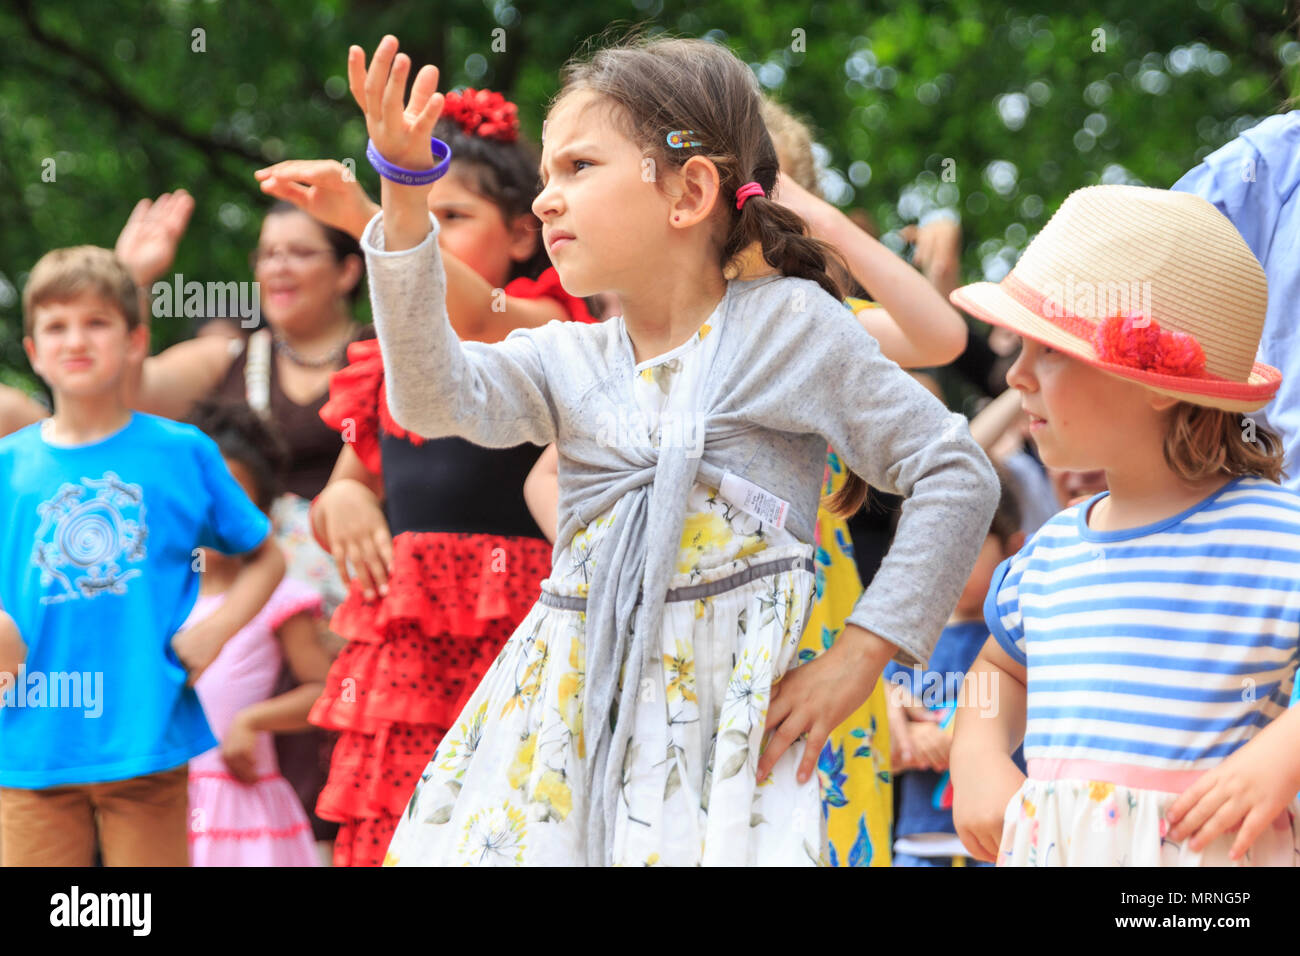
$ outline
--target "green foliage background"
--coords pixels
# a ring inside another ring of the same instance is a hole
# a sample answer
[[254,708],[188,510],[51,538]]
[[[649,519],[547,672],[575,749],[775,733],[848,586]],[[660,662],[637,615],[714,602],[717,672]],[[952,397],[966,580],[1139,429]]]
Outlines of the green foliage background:
[[[827,196],[842,205],[866,208],[898,249],[897,229],[935,205],[954,205],[963,212],[965,277],[998,279],[1070,189],[1101,181],[1168,186],[1203,156],[1284,104],[1300,87],[1300,41],[1286,0],[1151,0],[1147,3],[1062,0],[1052,7],[997,0],[765,0],[641,0],[596,4],[381,0],[150,0],[131,6],[52,0],[3,0],[0,11],[0,380],[30,389],[35,383],[20,347],[22,285],[34,261],[49,248],[88,242],[110,247],[136,199],[184,186],[199,204],[173,270],[196,280],[245,280],[265,200],[254,184],[252,170],[283,158],[354,157],[361,182],[374,195],[378,184],[364,157],[365,128],[345,86],[346,47],[353,42],[372,50],[383,33],[394,32],[415,61],[439,64],[445,89],[466,85],[500,88],[519,103],[525,131],[535,139],[563,61],[615,21],[723,42],[753,66],[767,90],[811,121],[825,150]],[[155,324],[155,348],[184,338],[189,328],[177,320]],[[47,159],[54,159],[55,182],[42,182]]]

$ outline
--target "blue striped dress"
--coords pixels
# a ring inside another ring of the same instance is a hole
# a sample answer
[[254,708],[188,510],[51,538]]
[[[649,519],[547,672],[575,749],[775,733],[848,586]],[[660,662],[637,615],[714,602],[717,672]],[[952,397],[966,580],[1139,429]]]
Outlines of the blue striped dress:
[[[1225,865],[1233,834],[1223,836],[1198,853],[1168,839],[1164,814],[1179,792],[1250,739],[1286,708],[1291,694],[1300,640],[1300,495],[1259,477],[1238,478],[1179,515],[1139,528],[1101,532],[1088,527],[1087,514],[1106,492],[1050,518],[1018,554],[997,567],[984,609],[991,634],[1011,657],[1026,667],[1027,707],[1024,749],[1029,778],[1007,808],[999,860],[1002,865]],[[1245,862],[1295,865],[1297,845],[1295,819],[1300,807],[1295,802],[1254,845]]]

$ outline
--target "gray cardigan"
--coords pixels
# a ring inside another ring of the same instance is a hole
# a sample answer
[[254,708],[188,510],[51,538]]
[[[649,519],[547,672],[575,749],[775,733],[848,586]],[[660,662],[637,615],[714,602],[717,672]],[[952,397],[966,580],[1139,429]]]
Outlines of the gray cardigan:
[[[696,480],[718,488],[726,472],[743,477],[789,503],[786,528],[801,541],[812,543],[828,442],[847,466],[878,489],[905,497],[893,545],[848,620],[896,644],[900,663],[924,665],[964,585],[988,530],[998,497],[998,479],[960,414],[951,414],[926,389],[882,355],[876,342],[840,302],[809,280],[777,276],[730,282],[716,314],[725,313],[714,360],[697,403],[707,427],[702,456],[682,441],[652,449],[610,430],[610,423],[635,418],[634,353],[621,316],[596,325],[554,321],[539,328],[514,330],[498,344],[460,342],[445,315],[445,275],[437,245],[438,221],[421,245],[401,252],[385,252],[381,212],[361,236],[391,415],[400,426],[429,438],[457,435],[487,447],[558,443],[560,525],[553,558],[561,558],[575,532],[625,498],[590,581],[587,610],[584,725],[588,730],[588,863],[603,864],[611,858],[614,817],[636,701],[644,676],[657,686],[656,700],[666,700],[656,657],[657,633],[681,535],[688,491]],[[612,735],[607,728],[616,695],[618,715]],[[620,664],[626,657],[626,672],[618,690]]]

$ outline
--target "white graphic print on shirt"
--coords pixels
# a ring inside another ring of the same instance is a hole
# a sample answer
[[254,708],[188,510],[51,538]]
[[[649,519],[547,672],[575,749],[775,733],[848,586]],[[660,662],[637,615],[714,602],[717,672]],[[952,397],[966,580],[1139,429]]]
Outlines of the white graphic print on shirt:
[[103,593],[125,594],[127,581],[141,574],[141,569],[123,566],[145,560],[147,532],[142,488],[136,484],[125,483],[113,471],[106,471],[101,479],[81,478],[81,484],[64,483],[52,498],[37,507],[42,522],[35,533],[32,560],[41,570],[41,585],[45,587],[56,581],[63,587],[62,592],[40,597],[43,605],[83,598],[93,598]]

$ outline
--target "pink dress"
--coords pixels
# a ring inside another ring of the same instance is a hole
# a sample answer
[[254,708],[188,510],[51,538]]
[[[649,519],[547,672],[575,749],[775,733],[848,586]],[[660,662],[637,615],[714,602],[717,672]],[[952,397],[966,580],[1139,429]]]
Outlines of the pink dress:
[[[321,866],[306,812],[290,783],[281,775],[271,733],[258,733],[255,754],[258,781],[250,785],[231,776],[217,747],[192,759],[189,764],[190,842],[191,866]],[[275,630],[291,617],[304,611],[319,616],[322,601],[316,592],[296,580],[285,578],[259,613],[223,647],[220,655],[196,682],[196,689],[214,735],[223,741],[234,717],[243,708],[271,697],[284,657]],[[224,601],[224,594],[200,596],[186,622],[186,626],[210,615]]]

